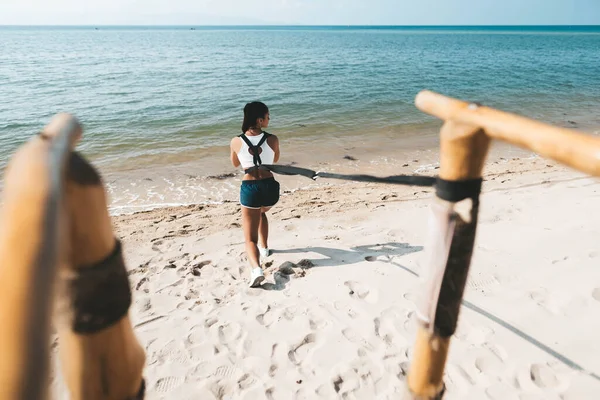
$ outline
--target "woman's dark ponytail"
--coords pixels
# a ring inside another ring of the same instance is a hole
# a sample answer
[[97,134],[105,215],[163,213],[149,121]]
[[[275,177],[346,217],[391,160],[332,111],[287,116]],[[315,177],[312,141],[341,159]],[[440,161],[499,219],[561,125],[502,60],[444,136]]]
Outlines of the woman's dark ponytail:
[[250,102],[245,105],[244,110],[244,117],[242,127],[242,133],[244,133],[250,129],[256,126],[256,121],[260,118],[264,118],[268,112],[268,108],[264,103],[260,102]]

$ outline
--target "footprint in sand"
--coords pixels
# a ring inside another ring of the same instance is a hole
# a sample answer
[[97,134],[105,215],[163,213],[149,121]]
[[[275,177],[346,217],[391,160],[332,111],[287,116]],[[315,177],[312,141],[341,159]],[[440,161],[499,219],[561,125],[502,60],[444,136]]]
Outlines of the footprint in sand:
[[490,376],[498,376],[499,372],[503,370],[504,366],[504,362],[496,356],[492,354],[488,353],[480,356],[476,358],[475,362],[475,366],[481,373],[486,374]]
[[284,230],[290,232],[288,231],[292,231],[296,229],[295,225],[291,224],[288,224],[283,227]]
[[209,328],[211,327],[218,322],[218,319],[214,317],[213,317],[205,320],[204,326],[205,328]]
[[406,338],[402,335],[398,334],[397,330],[394,326],[394,321],[388,318],[374,318],[374,328],[376,336],[380,338],[388,347],[401,348],[405,347],[409,344]]
[[533,364],[530,368],[530,375],[531,379],[538,387],[543,388],[553,388],[559,385],[559,382],[557,377],[553,370],[547,365],[541,364]]
[[209,260],[205,260],[198,263],[194,263],[193,265],[189,266],[189,272],[193,275],[197,277],[203,276],[202,275],[202,270],[205,266],[209,265],[213,262]]
[[341,389],[341,387],[344,381],[342,377],[340,376],[338,376],[332,380],[332,382],[334,389],[336,393],[339,393]]
[[488,350],[496,357],[503,362],[508,359],[508,354],[506,350],[501,346],[495,343],[489,342],[483,344],[483,348],[484,348]]
[[300,365],[308,356],[315,345],[316,339],[316,334],[310,333],[298,344],[291,347],[288,353],[288,357],[291,362],[296,365]]
[[357,391],[361,388],[361,383],[366,381],[368,379],[367,375],[364,375],[361,366],[356,366],[351,369],[344,368],[341,373],[335,374],[331,381],[334,391],[338,394],[339,398],[347,399],[348,398],[363,398],[363,396],[357,396]]
[[404,361],[400,363],[399,366],[400,371],[398,375],[398,378],[402,380],[408,375],[410,367],[410,361]]
[[218,335],[220,343],[225,345],[228,344],[236,344],[242,336],[242,330],[240,325],[232,322],[233,323],[228,323],[218,326]]
[[376,290],[369,289],[368,287],[358,282],[354,281],[347,281],[343,284],[349,288],[349,294],[351,298],[363,300],[367,302],[372,304],[377,302],[378,298]]
[[161,239],[164,239],[165,238],[157,238],[151,240],[152,244],[152,250],[160,253],[164,253],[167,246],[165,246],[165,241]]
[[451,363],[447,365],[447,372],[448,392],[452,391],[456,393],[468,393],[471,388],[475,385],[475,380],[471,376],[462,366],[455,364]]
[[168,363],[168,362],[173,363],[184,365],[188,362],[188,356],[186,351],[180,343],[175,341],[170,341],[162,348],[156,353],[156,357],[157,361],[161,364]]
[[249,374],[245,373],[242,377],[237,380],[237,385],[239,389],[243,391],[248,389],[253,386],[256,382],[256,379]]
[[381,318],[382,322],[385,321],[390,324],[390,326],[394,328],[397,333],[404,333],[404,323],[406,318],[406,314],[405,310],[393,306],[386,309],[381,313]]
[[403,325],[404,330],[409,336],[413,336],[417,330],[418,326],[418,323],[413,311],[410,311],[406,316],[404,320]]
[[294,396],[294,400],[312,400],[314,397],[314,395],[309,393],[303,389],[299,389],[295,392]]
[[283,312],[283,314],[282,314],[285,319],[289,321],[292,321],[297,314],[298,316],[298,307],[295,305],[291,305],[293,306],[288,306]]
[[204,343],[188,348],[188,357],[193,361],[203,361],[211,359],[216,353],[215,348],[212,344],[208,343]]
[[316,398],[321,399],[328,399],[337,398],[336,393],[334,390],[335,385],[331,385],[331,383],[326,383],[328,384],[322,384],[315,390]]
[[268,374],[272,379],[276,374],[278,370],[278,366],[275,364],[274,364],[270,366]]
[[416,304],[417,299],[417,295],[409,292],[410,293],[405,293],[403,296],[403,298],[410,302],[414,304]]
[[196,345],[203,343],[206,339],[206,333],[204,327],[199,325],[195,325],[197,326],[192,327],[190,332],[188,335],[187,340],[189,344]]
[[213,395],[215,399],[229,399],[229,394],[233,392],[235,388],[234,387],[233,382],[219,380],[210,384],[209,388]]
[[455,335],[458,340],[467,342],[471,345],[482,346],[492,338],[495,333],[493,329],[488,327],[477,325],[472,325],[465,319],[459,321]]
[[345,311],[350,318],[355,319],[358,317],[358,313],[352,309],[351,309],[349,305],[344,302],[339,301],[335,301],[334,304],[334,308],[338,311]]
[[[209,353],[204,354],[204,358],[188,370],[185,377],[186,382],[197,382],[201,379],[203,380],[211,376],[214,372],[214,363],[211,359],[213,356],[211,351],[210,355]],[[201,351],[195,348],[194,352],[201,356]],[[196,356],[191,358],[194,360],[197,360]]]
[[268,327],[274,322],[275,322],[276,318],[273,311],[272,312],[271,306],[267,306],[267,308],[265,312],[257,315],[256,320],[262,325],[266,327]]
[[144,277],[140,279],[140,281],[136,284],[135,289],[137,291],[142,291],[146,293],[149,293],[149,291],[148,287],[149,281],[147,277]]
[[358,350],[360,356],[366,356],[366,351],[373,351],[376,349],[356,332],[350,328],[344,328],[341,333],[350,343],[363,346]]
[[237,260],[239,264],[246,264],[247,260],[247,256],[245,252],[245,251],[238,254]]
[[[549,313],[555,315],[574,316],[578,316],[582,314],[587,306],[587,300],[585,297],[578,295],[573,296],[564,292],[551,292],[545,288],[540,288],[529,293],[531,299],[535,301],[540,308]],[[594,294],[592,291],[592,297]]]
[[473,289],[477,291],[482,292],[486,289],[499,283],[495,276],[491,275],[481,274],[475,274],[472,276],[470,276],[467,282],[467,286],[469,289]]
[[[330,324],[327,320],[319,319],[309,319],[309,323],[310,329],[314,331],[321,330]],[[290,322],[293,318],[294,314],[291,315],[292,318],[289,318]]]
[[219,366],[215,371],[214,375],[221,378],[228,378],[230,379],[242,375],[242,371],[236,367],[231,365],[225,365],[223,366]]
[[592,296],[595,300],[600,302],[600,288],[595,288],[592,292]]
[[188,253],[184,253],[167,259],[167,266],[165,267],[171,268],[175,268],[181,265],[180,261],[184,260],[188,261],[190,254]]
[[355,344],[360,342],[360,337],[353,329],[349,328],[346,328],[342,330],[342,335],[350,342]]
[[155,386],[155,391],[163,393],[168,393],[175,389],[183,383],[184,379],[179,377],[164,377],[158,379]]
[[152,302],[150,297],[146,297],[148,298],[142,298],[137,302],[136,307],[137,310],[140,315],[144,315],[145,313],[150,311],[152,308]]

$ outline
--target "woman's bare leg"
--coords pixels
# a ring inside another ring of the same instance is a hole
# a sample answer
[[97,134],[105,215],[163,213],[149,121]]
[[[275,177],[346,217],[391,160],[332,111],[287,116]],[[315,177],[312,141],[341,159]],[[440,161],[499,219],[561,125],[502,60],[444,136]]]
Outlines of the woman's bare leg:
[[260,247],[265,249],[268,248],[268,240],[269,226],[268,219],[266,213],[270,208],[268,207],[263,207],[261,210],[261,216],[260,220],[259,229],[258,243]]
[[246,249],[248,260],[253,268],[260,267],[259,256],[259,252],[257,247],[259,234],[259,228],[261,221],[261,209],[253,209],[242,207],[242,222]]

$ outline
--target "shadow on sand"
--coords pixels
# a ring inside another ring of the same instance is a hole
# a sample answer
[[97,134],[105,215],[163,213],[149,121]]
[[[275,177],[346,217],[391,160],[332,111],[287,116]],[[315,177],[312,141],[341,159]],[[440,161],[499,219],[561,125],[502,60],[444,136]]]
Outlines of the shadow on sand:
[[[422,246],[413,246],[406,243],[391,243],[360,246],[352,247],[348,250],[335,248],[319,247],[308,247],[274,251],[279,254],[318,253],[326,258],[308,259],[314,264],[314,268],[323,267],[337,267],[361,262],[366,260],[371,262],[375,261],[388,263],[404,270],[414,276],[419,277],[417,272],[395,261],[394,258],[424,250]],[[463,299],[462,305],[466,308],[481,315],[506,329],[571,368],[587,375],[600,382],[600,376],[586,369],[577,363],[514,326],[508,322],[468,301]],[[283,271],[279,270],[274,274],[275,284],[269,283],[263,285],[264,290],[283,290],[290,280],[289,271],[285,271],[283,264]]]

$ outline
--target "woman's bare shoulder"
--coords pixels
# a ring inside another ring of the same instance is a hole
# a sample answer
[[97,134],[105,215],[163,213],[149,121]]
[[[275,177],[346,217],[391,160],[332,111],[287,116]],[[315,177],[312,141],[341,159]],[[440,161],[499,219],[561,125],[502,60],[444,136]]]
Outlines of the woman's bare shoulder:
[[239,136],[235,136],[237,137],[233,137],[230,142],[230,147],[235,150],[239,150],[239,149],[241,145],[241,140]]

